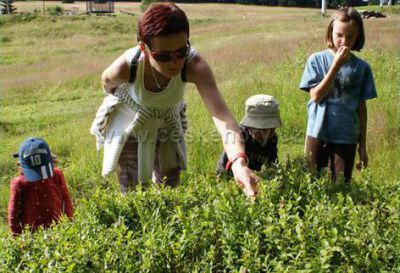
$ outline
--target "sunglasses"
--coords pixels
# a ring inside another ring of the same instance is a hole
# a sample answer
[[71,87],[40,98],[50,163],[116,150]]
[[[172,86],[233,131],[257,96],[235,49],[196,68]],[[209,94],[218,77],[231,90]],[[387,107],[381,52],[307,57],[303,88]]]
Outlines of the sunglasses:
[[184,47],[180,48],[175,51],[171,52],[163,52],[153,51],[146,45],[145,44],[146,48],[151,56],[158,62],[169,62],[173,60],[174,59],[185,59],[190,50],[190,42],[188,41],[186,45]]

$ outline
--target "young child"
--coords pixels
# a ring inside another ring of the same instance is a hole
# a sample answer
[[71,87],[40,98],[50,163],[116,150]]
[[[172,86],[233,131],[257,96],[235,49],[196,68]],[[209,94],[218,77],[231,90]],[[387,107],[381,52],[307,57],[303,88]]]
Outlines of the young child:
[[362,18],[356,10],[351,8],[340,8],[333,16],[329,24],[326,34],[327,49],[311,55],[308,60],[300,84],[300,89],[309,92],[311,99],[308,104],[308,116],[307,135],[305,145],[306,157],[311,171],[318,170],[329,166],[334,179],[343,174],[346,182],[350,181],[356,154],[357,142],[360,161],[356,168],[367,167],[368,163],[366,147],[367,113],[366,100],[377,97],[373,76],[368,64],[353,54],[352,50],[359,51],[363,48],[365,39]]
[[11,181],[10,190],[10,196],[8,210],[8,220],[10,228],[14,236],[20,234],[25,226],[29,226],[30,230],[34,231],[40,226],[47,227],[58,220],[62,214],[66,214],[69,218],[73,218],[73,208],[72,204],[62,171],[54,166],[53,159],[48,145],[43,139],[37,138],[28,138],[21,144],[18,155],[22,172]]
[[[245,105],[245,115],[242,121],[240,122],[241,132],[245,142],[245,149],[248,160],[248,166],[251,170],[260,171],[263,165],[266,165],[277,162],[277,148],[278,138],[275,132],[275,128],[282,126],[279,110],[279,103],[273,96],[260,94],[259,95],[255,95],[247,99]],[[228,160],[226,152],[223,152],[217,164],[217,173],[226,173],[231,177],[230,165],[232,162]]]

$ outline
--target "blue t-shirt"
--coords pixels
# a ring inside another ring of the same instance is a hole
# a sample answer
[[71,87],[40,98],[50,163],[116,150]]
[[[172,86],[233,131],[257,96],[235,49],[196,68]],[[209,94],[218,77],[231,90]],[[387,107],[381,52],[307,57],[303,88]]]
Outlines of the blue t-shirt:
[[[307,135],[330,143],[345,144],[357,144],[360,133],[360,124],[357,110],[361,101],[377,97],[373,76],[369,65],[364,61],[354,55],[352,55],[350,60],[341,66],[335,78],[328,96],[318,104],[311,100],[308,102],[307,109],[308,118],[307,127]],[[300,89],[309,92],[310,89],[320,83],[324,78],[333,62],[334,56],[332,52],[328,50],[312,54],[308,60],[300,84]]]

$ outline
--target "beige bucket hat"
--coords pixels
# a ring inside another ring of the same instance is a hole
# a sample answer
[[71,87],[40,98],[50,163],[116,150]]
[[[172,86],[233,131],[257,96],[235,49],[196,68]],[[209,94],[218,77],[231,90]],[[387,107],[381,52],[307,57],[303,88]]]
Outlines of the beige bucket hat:
[[261,129],[277,128],[282,126],[279,109],[279,102],[272,96],[263,94],[259,94],[250,97],[246,100],[245,107],[245,115],[240,124],[243,126]]

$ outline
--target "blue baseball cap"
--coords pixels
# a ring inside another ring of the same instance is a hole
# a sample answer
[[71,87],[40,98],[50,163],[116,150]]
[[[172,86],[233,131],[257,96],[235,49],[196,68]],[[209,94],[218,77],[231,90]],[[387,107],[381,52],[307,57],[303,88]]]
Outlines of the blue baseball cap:
[[52,177],[54,173],[53,170],[54,166],[52,156],[48,144],[44,140],[40,138],[30,137],[24,141],[21,145],[19,149],[19,159],[22,171],[28,182],[33,182],[38,181]]

